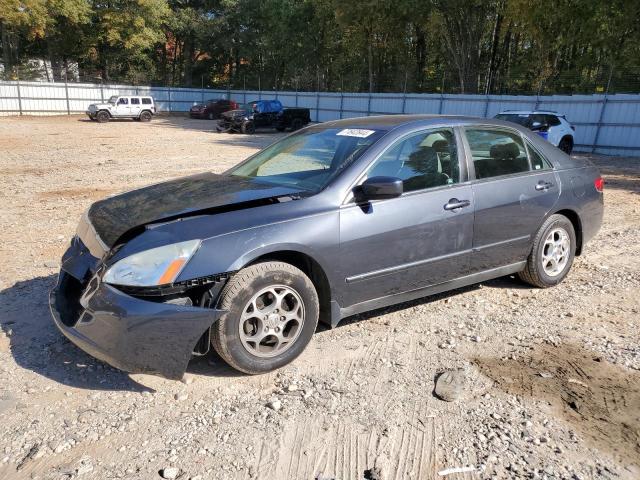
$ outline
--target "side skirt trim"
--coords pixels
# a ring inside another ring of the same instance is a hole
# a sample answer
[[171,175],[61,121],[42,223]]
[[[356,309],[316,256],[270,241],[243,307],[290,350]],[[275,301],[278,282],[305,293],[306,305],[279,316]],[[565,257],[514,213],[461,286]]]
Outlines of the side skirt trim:
[[[516,273],[522,271],[526,265],[526,261],[521,261],[516,263],[480,272],[469,275],[445,282],[405,292],[395,294],[370,300],[344,308],[340,308],[340,319],[364,312],[386,307],[392,305],[405,302],[455,289],[460,288],[492,279]],[[339,320],[334,323],[332,326],[336,326]]]

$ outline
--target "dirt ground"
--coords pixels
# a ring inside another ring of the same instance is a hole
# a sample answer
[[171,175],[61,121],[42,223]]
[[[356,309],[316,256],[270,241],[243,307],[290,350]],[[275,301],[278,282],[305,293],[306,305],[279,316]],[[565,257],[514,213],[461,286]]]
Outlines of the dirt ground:
[[[96,124],[79,117],[0,118],[0,478],[150,479],[175,476],[182,479],[378,479],[485,478],[640,479],[640,159],[591,156],[606,177],[604,228],[579,257],[566,281],[554,289],[537,290],[509,277],[345,320],[337,329],[318,331],[305,353],[291,365],[275,373],[253,377],[237,374],[213,355],[193,361],[182,383],[146,375],[128,375],[103,364],[74,347],[53,327],[46,297],[56,278],[58,261],[74,233],[80,215],[95,199],[146,184],[206,170],[221,171],[279,137],[272,133],[245,136],[214,133],[214,122],[162,117],[149,124],[126,121]],[[467,381],[463,397],[454,402],[442,402],[432,393],[438,373],[461,368]],[[473,472],[439,475],[444,469],[473,466]]]

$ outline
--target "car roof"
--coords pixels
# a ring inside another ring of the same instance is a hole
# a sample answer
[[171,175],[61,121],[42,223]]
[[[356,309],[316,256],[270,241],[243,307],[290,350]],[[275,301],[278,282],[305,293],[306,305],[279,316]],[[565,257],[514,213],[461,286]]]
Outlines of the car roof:
[[533,114],[543,114],[559,116],[564,116],[554,111],[544,110],[506,110],[499,113],[500,114],[516,114],[521,115],[528,114],[526,115]]
[[471,125],[475,124],[490,125],[513,128],[514,126],[512,123],[494,119],[467,116],[449,115],[421,114],[413,115],[384,115],[352,118],[330,121],[319,124],[315,127],[328,128],[358,128],[380,130],[391,130],[403,126],[413,124],[418,124],[425,127],[446,125],[448,126]]

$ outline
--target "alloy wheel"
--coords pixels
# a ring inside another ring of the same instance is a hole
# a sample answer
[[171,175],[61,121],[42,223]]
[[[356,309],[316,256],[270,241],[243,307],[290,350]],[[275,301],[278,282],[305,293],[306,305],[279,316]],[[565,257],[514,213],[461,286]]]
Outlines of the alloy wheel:
[[263,289],[256,293],[244,307],[239,324],[239,334],[243,347],[251,354],[258,357],[266,358],[278,355],[291,348],[300,334],[304,323],[305,313],[304,304],[299,293],[290,287],[282,285],[274,285]]
[[569,234],[564,228],[556,227],[548,233],[545,239],[542,252],[542,264],[544,272],[551,277],[555,277],[561,274],[565,268],[569,260],[571,252],[571,247]]

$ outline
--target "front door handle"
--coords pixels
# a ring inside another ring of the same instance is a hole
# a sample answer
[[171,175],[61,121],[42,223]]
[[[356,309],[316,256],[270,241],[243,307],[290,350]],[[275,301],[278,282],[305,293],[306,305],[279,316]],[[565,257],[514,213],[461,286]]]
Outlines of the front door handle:
[[549,188],[553,186],[553,182],[541,181],[536,184],[535,189],[538,191],[548,190]]
[[444,209],[449,211],[470,206],[471,202],[468,200],[458,200],[457,198],[453,198],[448,201],[448,203],[444,205]]

